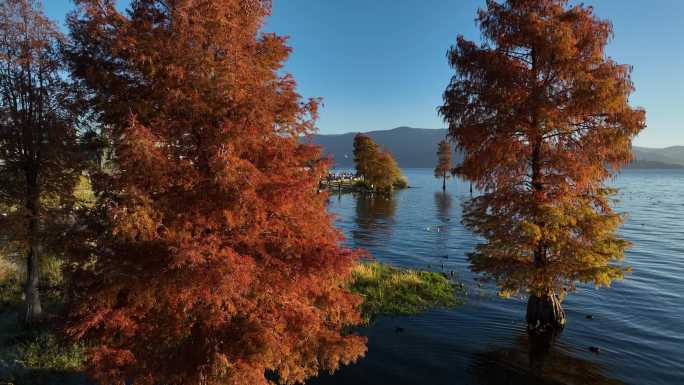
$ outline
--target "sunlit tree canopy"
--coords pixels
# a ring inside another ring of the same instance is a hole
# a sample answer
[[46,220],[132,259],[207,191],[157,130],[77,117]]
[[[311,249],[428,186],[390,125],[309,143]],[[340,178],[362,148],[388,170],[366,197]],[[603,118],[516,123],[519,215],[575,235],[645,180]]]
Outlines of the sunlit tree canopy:
[[621,260],[628,242],[617,237],[616,232],[624,217],[610,209],[613,190],[605,187],[605,181],[631,159],[631,141],[645,126],[645,111],[629,106],[628,98],[634,88],[630,78],[631,68],[609,58],[604,50],[612,34],[612,24],[596,17],[590,7],[569,4],[566,0],[510,0],[502,3],[490,0],[477,16],[484,41],[480,45],[460,37],[447,56],[456,73],[446,91],[440,112],[449,126],[450,135],[465,158],[456,172],[473,183],[484,193],[466,204],[465,224],[486,240],[469,256],[473,269],[497,281],[504,295],[526,289],[539,296],[574,288],[577,281],[605,285],[623,275],[623,268],[612,262]]

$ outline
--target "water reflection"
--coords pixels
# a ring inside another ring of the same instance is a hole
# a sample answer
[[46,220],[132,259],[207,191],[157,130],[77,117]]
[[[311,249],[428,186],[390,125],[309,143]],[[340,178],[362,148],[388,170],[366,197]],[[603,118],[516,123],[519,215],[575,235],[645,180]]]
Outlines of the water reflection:
[[381,242],[386,240],[392,235],[392,231],[394,224],[394,216],[396,211],[397,205],[396,199],[391,195],[371,194],[355,194],[355,220],[356,227],[352,232],[352,237],[356,243],[356,246],[366,248],[377,245]]
[[442,223],[447,224],[450,222],[450,218],[452,205],[452,195],[448,192],[435,192],[434,195],[435,204],[437,215],[437,217]]
[[[684,384],[684,334],[682,330],[684,299],[681,293],[684,282],[684,234],[681,230],[684,207],[681,193],[684,189],[684,171],[627,171],[616,186],[621,188],[619,209],[630,213],[628,221],[621,230],[622,235],[634,243],[625,260],[635,269],[630,279],[616,284],[609,290],[594,291],[592,287],[578,286],[581,295],[568,296],[564,302],[570,320],[544,360],[537,359],[537,353],[531,351],[525,329],[524,298],[500,299],[494,285],[481,285],[469,268],[467,256],[481,240],[461,225],[461,203],[470,199],[468,183],[453,183],[449,186],[452,199],[450,209],[448,196],[441,195],[441,182],[435,179],[431,169],[406,171],[413,187],[396,194],[394,202],[344,194],[340,197],[331,196],[330,211],[338,216],[337,223],[349,240],[349,246],[364,246],[379,261],[402,267],[424,269],[431,265],[431,270],[449,272],[453,270],[467,287],[467,304],[454,310],[436,311],[409,317],[382,317],[363,332],[370,338],[368,355],[356,364],[343,367],[332,376],[325,374],[307,383],[313,385],[403,385],[426,384],[434,385],[473,384],[620,384],[617,380],[636,385]],[[447,234],[430,230],[445,224],[447,218],[449,241],[447,246],[436,244]],[[530,379],[530,365],[541,367],[541,379]],[[601,350],[597,356],[586,349],[597,345]],[[405,332],[396,332],[397,327],[403,328]],[[593,319],[584,318],[591,313]]]
[[436,213],[436,217],[440,224],[433,229],[435,233],[434,243],[435,251],[439,257],[448,258],[449,252],[448,247],[450,235],[450,228],[452,201],[452,197],[450,193],[445,191],[434,192],[434,197]]
[[553,347],[552,341],[546,340],[535,340],[533,336],[521,332],[513,342],[513,346],[497,348],[487,351],[474,354],[470,370],[472,377],[473,383],[485,385],[496,384],[558,385],[624,385],[624,382],[606,376],[599,365],[574,355],[561,348]]

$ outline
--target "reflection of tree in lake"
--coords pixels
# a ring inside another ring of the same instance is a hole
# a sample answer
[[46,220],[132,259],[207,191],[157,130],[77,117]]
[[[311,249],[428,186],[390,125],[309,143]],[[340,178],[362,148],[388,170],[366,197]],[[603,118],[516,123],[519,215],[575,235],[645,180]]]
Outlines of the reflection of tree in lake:
[[545,385],[625,385],[622,381],[608,377],[603,373],[603,369],[597,364],[552,346],[551,341],[533,341],[534,336],[526,333],[521,333],[512,346],[499,348],[475,354],[471,367],[469,371],[472,375],[473,383],[487,385],[510,384]]
[[386,239],[391,235],[394,224],[394,217],[396,210],[397,203],[392,194],[356,194],[356,214],[355,221],[357,226],[352,232],[352,236],[359,247],[364,247],[373,246]]
[[435,210],[436,218],[441,222],[437,228],[436,226],[436,248],[435,252],[441,256],[448,255],[449,227],[452,202],[452,197],[450,193],[445,191],[434,192]]
[[450,220],[450,216],[452,204],[452,197],[450,193],[446,192],[435,192],[434,195],[435,205],[437,214],[437,218],[444,224],[448,224]]

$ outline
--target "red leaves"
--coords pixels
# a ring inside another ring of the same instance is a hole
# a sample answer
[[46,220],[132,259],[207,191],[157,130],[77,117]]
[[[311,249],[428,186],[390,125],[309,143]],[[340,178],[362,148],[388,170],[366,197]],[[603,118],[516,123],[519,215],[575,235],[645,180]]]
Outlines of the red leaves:
[[446,140],[439,141],[437,154],[438,158],[438,163],[436,166],[434,171],[435,177],[442,178],[447,178],[451,176],[452,164],[452,150],[451,143]]
[[[472,229],[486,238],[488,243],[479,246],[470,259],[475,270],[485,272],[498,281],[503,291],[509,294],[518,290],[573,289],[575,280],[606,282],[605,277],[616,277],[608,261],[622,257],[626,244],[615,237],[614,232],[621,220],[608,206],[609,191],[602,187],[607,178],[631,159],[631,139],[645,127],[645,111],[629,106],[628,100],[633,87],[628,66],[616,64],[605,55],[605,46],[612,33],[611,23],[594,17],[591,9],[583,6],[568,7],[565,0],[512,0],[502,3],[488,0],[486,9],[479,12],[480,27],[486,40],[480,47],[460,37],[449,53],[449,60],[456,73],[446,91],[440,112],[449,126],[450,134],[465,157],[457,172],[474,183],[485,193],[467,205],[464,222]],[[535,272],[542,265],[548,274],[541,280]],[[529,261],[527,265],[511,261]]]
[[[300,143],[300,136],[313,131],[318,101],[301,102],[291,76],[280,77],[277,72],[290,51],[282,37],[258,34],[267,2],[227,0],[173,2],[166,8],[154,5],[158,2],[140,0],[131,18],[95,10],[70,24],[76,38],[72,51],[73,68],[101,68],[96,73],[76,70],[74,75],[84,81],[95,96],[92,102],[115,139],[115,169],[108,188],[112,194],[101,204],[109,208],[101,219],[106,232],[90,239],[92,255],[80,263],[74,288],[72,330],[95,345],[92,369],[100,377],[146,383],[266,384],[265,370],[277,371],[282,382],[300,382],[322,370],[332,370],[365,352],[365,339],[345,333],[347,327],[361,321],[356,308],[360,299],[343,288],[357,253],[339,246],[341,238],[325,208],[325,195],[316,193],[316,187],[327,166],[316,147]],[[109,321],[97,315],[113,315]]]
[[354,137],[354,159],[358,176],[362,176],[367,186],[379,192],[386,192],[390,191],[398,184],[404,184],[405,180],[394,158],[390,152],[381,148],[367,135],[360,133]]

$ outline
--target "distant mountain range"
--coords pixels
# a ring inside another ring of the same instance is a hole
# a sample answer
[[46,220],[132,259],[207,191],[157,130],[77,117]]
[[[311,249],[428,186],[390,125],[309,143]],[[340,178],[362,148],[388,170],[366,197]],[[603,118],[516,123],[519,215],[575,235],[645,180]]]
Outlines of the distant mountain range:
[[[405,127],[400,127],[389,130],[365,132],[370,136],[382,147],[390,151],[395,157],[401,168],[433,168],[437,161],[436,151],[438,142],[447,135],[447,129],[429,129]],[[634,168],[684,168],[684,146],[674,146],[661,149],[640,147],[634,147],[635,160],[629,167]],[[326,154],[330,154],[334,158],[336,167],[341,168],[353,167],[353,139],[357,132],[345,133],[347,134],[329,135],[313,135],[312,141],[317,144],[322,145]]]
[[634,146],[633,150],[635,157],[635,162],[633,162],[633,166],[637,167],[641,164],[645,168],[654,168],[653,165],[669,166],[668,168],[684,168],[684,146],[674,146],[658,149],[660,148],[652,148],[640,147]]
[[[447,129],[426,129],[406,127],[400,127],[389,130],[366,132],[375,142],[392,153],[401,168],[414,168],[435,167],[436,159],[437,143],[446,137]],[[323,146],[325,153],[333,156],[336,167],[353,167],[353,139],[357,132],[336,135],[313,135],[313,142]]]

